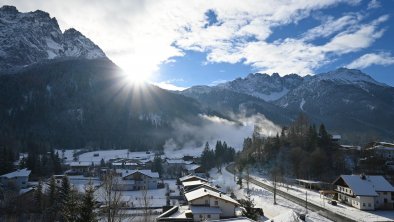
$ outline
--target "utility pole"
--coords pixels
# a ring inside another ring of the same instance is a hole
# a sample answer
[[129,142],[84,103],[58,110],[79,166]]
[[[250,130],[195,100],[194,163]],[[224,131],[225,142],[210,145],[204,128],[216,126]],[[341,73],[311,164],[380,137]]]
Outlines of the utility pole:
[[307,197],[307,190],[306,193],[305,201],[306,215],[308,212],[308,207],[307,209],[308,205],[307,207],[308,202]]

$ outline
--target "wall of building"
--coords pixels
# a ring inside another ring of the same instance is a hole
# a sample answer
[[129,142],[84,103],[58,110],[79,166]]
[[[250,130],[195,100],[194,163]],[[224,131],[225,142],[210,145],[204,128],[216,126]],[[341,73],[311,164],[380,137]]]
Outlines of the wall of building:
[[214,220],[218,220],[220,219],[220,215],[218,214],[193,214],[193,221],[197,222],[199,221]]
[[221,217],[231,217],[235,216],[235,204],[221,199],[209,196],[204,196],[204,197],[194,200],[189,203],[192,205],[205,205],[213,207],[219,207],[222,211]]

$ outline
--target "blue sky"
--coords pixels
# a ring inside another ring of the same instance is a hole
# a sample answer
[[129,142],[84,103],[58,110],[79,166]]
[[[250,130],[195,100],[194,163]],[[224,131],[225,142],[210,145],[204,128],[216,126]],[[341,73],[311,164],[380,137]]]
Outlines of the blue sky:
[[[389,15],[389,18],[377,26],[381,29],[384,30],[382,36],[373,41],[370,45],[351,52],[338,55],[330,55],[327,63],[312,69],[313,74],[317,74],[327,72],[350,64],[364,55],[377,55],[378,61],[373,60],[359,60],[361,64],[350,66],[350,68],[360,69],[374,78],[389,85],[394,86],[394,59],[393,55],[394,43],[394,31],[392,26],[393,22],[394,1],[386,1],[376,2],[375,8],[368,4],[375,4],[368,1],[365,1],[355,5],[340,4],[326,9],[314,11],[307,17],[296,22],[273,28],[272,33],[265,41],[272,43],[279,40],[289,38],[299,39],[309,30],[322,25],[322,21],[323,17],[329,17],[334,20],[351,14],[358,13],[364,17],[354,26],[364,23],[368,24],[381,16]],[[248,74],[254,72],[264,72],[264,68],[255,67],[242,61],[233,64],[225,62],[209,62],[207,59],[208,52],[185,51],[185,56],[174,58],[173,62],[160,65],[156,81],[169,83],[183,87],[189,87],[192,85],[215,85],[219,83],[235,79],[239,77],[244,77]],[[330,37],[323,37],[313,39],[312,43],[318,45],[323,45],[330,41]],[[380,64],[382,57],[390,59],[387,63]],[[211,15],[206,20],[212,20]],[[261,51],[261,53],[268,54],[270,53]],[[311,73],[299,73],[303,75]],[[290,73],[279,73],[282,75]],[[216,21],[216,14],[213,17]]]
[[378,80],[394,87],[394,38],[393,21],[394,1],[372,0],[301,0],[297,1],[285,0],[241,0],[237,1],[215,0],[186,1],[182,0],[132,0],[128,1],[116,0],[111,1],[103,0],[88,1],[76,0],[60,1],[32,0],[0,0],[1,4],[15,5],[19,11],[25,12],[40,9],[46,11],[58,21],[61,29],[75,28],[91,39],[104,50],[108,57],[121,67],[133,79],[143,79],[169,89],[181,89],[195,85],[212,85],[242,77],[253,72],[271,73],[276,72],[283,76],[290,73],[296,73],[302,76],[330,71],[340,67],[358,68]]

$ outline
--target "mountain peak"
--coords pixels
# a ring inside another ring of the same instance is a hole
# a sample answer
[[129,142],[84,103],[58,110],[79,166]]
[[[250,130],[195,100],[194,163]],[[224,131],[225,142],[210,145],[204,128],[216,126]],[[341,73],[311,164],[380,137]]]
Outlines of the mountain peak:
[[63,58],[91,59],[102,58],[106,57],[104,52],[95,44],[81,33],[73,28],[69,29],[62,33],[56,19],[50,17],[49,13],[39,10],[23,13],[18,11],[16,7],[12,6],[4,6],[0,8],[0,20],[2,27],[0,30],[0,71],[5,73],[14,71],[29,65],[48,60]]
[[0,12],[10,13],[15,14],[19,12],[15,6],[5,5],[0,8]]
[[388,86],[384,84],[379,82],[378,82],[368,75],[359,70],[355,69],[350,69],[342,67],[332,71],[316,75],[316,79],[321,80],[327,80],[334,81],[347,84],[359,84],[370,83],[381,86]]

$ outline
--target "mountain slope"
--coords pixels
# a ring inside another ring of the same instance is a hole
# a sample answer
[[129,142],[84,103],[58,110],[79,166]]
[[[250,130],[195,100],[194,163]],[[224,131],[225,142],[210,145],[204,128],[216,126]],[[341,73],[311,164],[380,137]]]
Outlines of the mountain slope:
[[242,106],[249,114],[260,113],[265,115],[276,123],[286,126],[300,112],[306,113],[315,124],[325,123],[331,132],[340,133],[351,142],[359,142],[363,137],[389,139],[394,137],[394,126],[390,120],[394,119],[394,88],[378,82],[369,76],[357,70],[341,68],[334,71],[313,76],[301,77],[297,75],[289,75],[282,77],[276,74],[270,76],[266,74],[251,74],[246,77],[212,87],[203,86],[193,87],[182,92],[182,94],[196,99],[202,103],[222,111],[227,109],[235,111]]
[[31,138],[59,146],[83,147],[89,145],[95,147],[126,147],[139,148],[160,146],[171,136],[172,128],[172,122],[179,119],[192,124],[198,124],[199,114],[203,112],[197,102],[188,98],[173,93],[148,84],[144,86],[130,85],[120,73],[119,68],[107,59],[54,60],[50,62],[37,64],[12,75],[6,75],[0,76],[0,127],[1,136],[8,136],[20,141],[27,141]]
[[50,17],[48,13],[38,10],[33,12],[23,13],[19,12],[14,6],[4,6],[0,8],[0,73],[10,72],[38,62],[50,59],[69,58],[84,58],[89,59],[102,58],[106,57],[103,51],[89,39],[74,29],[70,29],[62,33],[56,19]]

